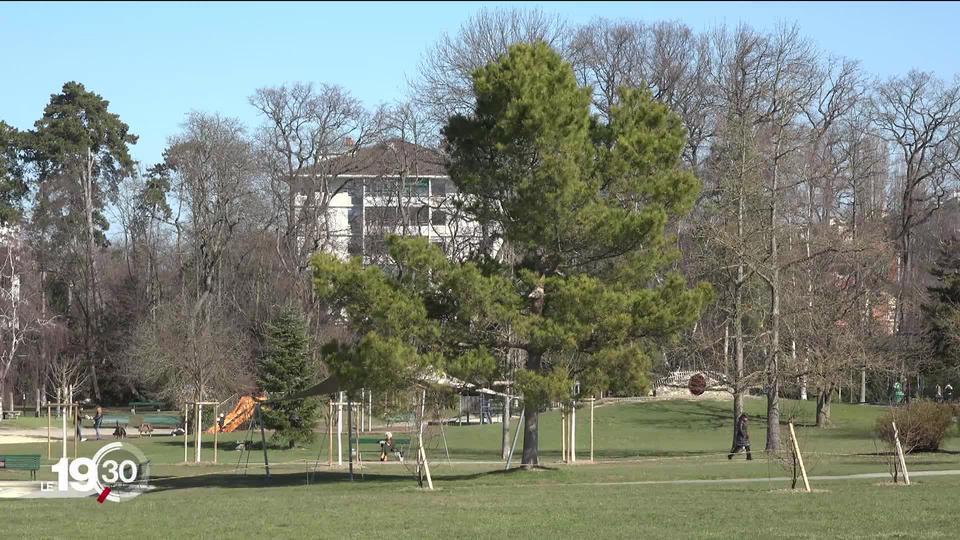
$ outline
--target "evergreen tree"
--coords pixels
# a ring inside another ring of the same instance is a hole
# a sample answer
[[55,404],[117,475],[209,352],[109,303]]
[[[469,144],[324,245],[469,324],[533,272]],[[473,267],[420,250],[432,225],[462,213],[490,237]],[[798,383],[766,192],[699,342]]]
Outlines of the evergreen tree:
[[275,430],[274,439],[285,443],[291,448],[297,443],[305,444],[311,442],[314,436],[313,427],[317,420],[318,404],[316,398],[296,399],[285,399],[308,388],[315,383],[316,375],[312,364],[305,324],[299,313],[291,309],[284,309],[268,327],[266,352],[259,359],[257,365],[257,380],[259,388],[266,393],[272,404],[263,408],[265,427]]
[[28,190],[24,172],[24,136],[18,130],[0,120],[0,227],[18,221],[21,214],[23,199],[26,195]]
[[944,243],[938,260],[930,273],[936,280],[936,284],[928,288],[929,300],[923,309],[927,325],[927,334],[936,364],[933,371],[952,380],[960,374],[960,240],[955,238]]
[[334,345],[326,359],[335,372],[349,375],[357,386],[374,377],[394,376],[395,385],[428,369],[442,369],[475,382],[490,377],[496,367],[495,356],[512,347],[526,351],[526,361],[514,374],[517,388],[524,396],[525,418],[522,465],[538,465],[538,414],[549,402],[570,397],[576,379],[583,393],[610,386],[613,379],[635,390],[645,388],[651,354],[697,318],[709,291],[705,285],[690,290],[680,274],[666,270],[676,255],[663,231],[670,220],[689,210],[698,188],[695,177],[679,165],[685,137],[679,118],[653,99],[648,90],[623,89],[606,123],[590,117],[590,89],[578,87],[572,68],[544,43],[514,45],[498,60],[474,72],[475,107],[472,115],[452,117],[444,131],[448,142],[450,178],[457,184],[465,207],[486,230],[497,231],[488,246],[500,246],[500,255],[475,263],[452,263],[424,239],[391,238],[388,245],[398,271],[390,275],[324,254],[314,257],[315,289],[334,314],[344,313],[356,339]]
[[[41,117],[28,137],[28,159],[36,176],[37,196],[32,212],[31,243],[42,269],[49,273],[46,285],[49,290],[68,289],[67,298],[57,301],[66,315],[77,318],[82,324],[82,347],[95,399],[102,400],[97,369],[104,364],[106,356],[101,343],[104,309],[96,253],[108,244],[106,234],[110,224],[103,211],[116,194],[119,182],[134,173],[134,163],[128,148],[138,140],[116,114],[109,111],[109,101],[76,82],[66,82],[60,93],[52,95]],[[79,288],[80,294],[71,294]]]

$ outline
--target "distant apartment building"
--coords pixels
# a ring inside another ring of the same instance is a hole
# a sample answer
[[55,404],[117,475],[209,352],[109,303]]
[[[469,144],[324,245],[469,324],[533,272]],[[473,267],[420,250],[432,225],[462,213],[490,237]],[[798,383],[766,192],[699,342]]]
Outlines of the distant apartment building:
[[437,150],[398,139],[390,139],[370,146],[354,149],[326,159],[308,181],[304,183],[298,198],[298,207],[302,207],[310,190],[326,211],[317,217],[326,236],[321,248],[342,258],[361,257],[364,264],[388,265],[385,239],[388,234],[423,237],[442,248],[450,257],[461,258],[479,247],[478,238],[479,229],[475,222],[464,217],[456,205],[459,195],[446,170],[444,156]]

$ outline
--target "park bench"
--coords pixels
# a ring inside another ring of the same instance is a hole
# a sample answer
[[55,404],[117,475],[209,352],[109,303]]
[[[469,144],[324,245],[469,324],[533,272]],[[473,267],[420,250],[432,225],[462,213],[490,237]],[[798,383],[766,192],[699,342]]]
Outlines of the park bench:
[[26,470],[30,471],[31,479],[36,479],[36,473],[40,467],[40,454],[33,455],[0,455],[0,468],[10,470]]
[[[165,415],[128,415],[104,414],[101,429],[105,431],[114,429],[117,424],[127,428],[136,428],[143,424],[148,424],[155,429],[160,428],[174,430],[182,424],[181,420],[179,416]],[[91,428],[95,425],[93,419],[84,419],[82,425],[86,428]]]
[[[385,436],[362,436],[357,439],[358,449],[362,455],[365,452],[375,452],[376,458],[374,459],[379,459],[380,452],[381,448],[380,443],[385,440]],[[409,446],[411,439],[408,437],[395,437],[393,439],[394,448],[399,451]]]
[[[104,414],[102,420],[101,429],[113,428],[118,424],[121,426],[126,427],[131,424],[131,420],[129,416],[125,415],[108,414]],[[90,419],[85,418],[82,422],[83,427],[91,428],[94,426],[94,422],[92,418]]]
[[170,429],[171,431],[175,430],[182,425],[182,421],[179,416],[161,415],[145,415],[142,419],[142,424],[149,424],[153,429],[161,428]]
[[12,418],[14,419],[19,418],[20,415],[21,417],[22,411],[12,410],[6,410],[4,411],[3,412],[3,419],[8,419]]
[[136,408],[145,409],[151,409],[159,412],[165,404],[163,402],[155,401],[137,401],[128,403],[132,414],[136,414]]

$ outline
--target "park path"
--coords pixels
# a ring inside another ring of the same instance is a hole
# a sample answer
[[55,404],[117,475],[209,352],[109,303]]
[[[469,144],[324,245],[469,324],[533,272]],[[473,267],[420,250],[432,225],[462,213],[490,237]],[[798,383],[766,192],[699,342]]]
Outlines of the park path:
[[[672,485],[695,484],[723,484],[790,481],[791,478],[783,476],[771,477],[734,478],[714,479],[655,480],[627,481],[593,482],[569,483],[555,484],[565,486],[616,486],[639,485]],[[810,481],[857,480],[862,479],[891,479],[891,474],[887,472],[878,472],[876,473],[865,473],[842,475],[825,475],[809,476]],[[928,470],[910,471],[910,477],[960,476],[960,469],[949,469],[945,470]],[[554,484],[524,484],[544,487]]]

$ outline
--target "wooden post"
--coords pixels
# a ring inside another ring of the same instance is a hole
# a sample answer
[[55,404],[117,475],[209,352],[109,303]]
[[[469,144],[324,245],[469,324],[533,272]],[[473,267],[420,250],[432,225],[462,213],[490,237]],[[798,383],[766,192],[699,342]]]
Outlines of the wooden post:
[[791,437],[793,441],[793,446],[801,472],[806,492],[812,492],[809,484],[807,475],[800,451],[795,432],[793,423],[791,422],[789,426]]
[[48,459],[52,459],[52,454],[51,431],[51,422],[52,424],[51,415],[51,408],[49,404],[47,406],[47,427]]
[[[75,460],[78,456],[79,435],[77,431],[77,424],[79,412],[76,404],[72,404],[72,409],[73,413],[72,417],[74,434],[74,458]],[[71,388],[71,397],[72,395],[72,386]]]
[[510,467],[512,462],[512,458],[518,441],[520,431],[523,428],[524,422],[525,409],[521,408],[521,414],[519,418],[516,430],[514,435],[513,442],[510,449],[504,470],[508,470]]
[[904,482],[906,485],[910,485],[910,481],[901,444],[899,440],[899,434],[895,422],[891,422],[894,430],[895,443],[897,455],[901,470],[903,472]]
[[337,442],[338,466],[343,466],[342,455],[343,408],[343,392],[338,392],[337,411]]
[[367,414],[368,424],[368,431],[372,432],[372,391],[368,391],[367,400],[368,398],[368,410]]
[[353,445],[352,423],[353,421],[352,417],[353,405],[352,400],[349,396],[347,399],[347,437],[348,459],[349,477],[351,482],[354,480],[353,473],[353,466],[354,462],[353,451],[354,450]]
[[195,463],[199,464],[201,461],[201,436],[202,432],[201,428],[202,406],[199,402],[195,404]]
[[188,420],[189,416],[189,404],[185,402],[184,415],[184,461],[185,465],[188,461],[188,428],[189,424]]
[[[355,428],[356,442],[356,448],[357,464],[359,469],[362,470],[362,458],[360,441],[361,433],[362,419],[361,422],[356,424]],[[358,411],[358,415],[362,415],[364,407],[363,404],[362,399],[357,405]]]
[[570,426],[570,438],[569,451],[571,463],[576,463],[576,405],[575,401],[571,401]]
[[[61,457],[66,459],[67,455],[67,440],[68,436],[67,427],[67,420],[66,409],[61,404],[63,414],[61,414],[62,428],[62,453]],[[66,392],[63,393],[66,394]]]
[[562,403],[560,407],[561,429],[561,461],[565,463],[567,462],[567,449],[566,445],[567,441],[566,426],[566,415],[562,405]]
[[422,464],[426,477],[429,489],[433,491],[432,479],[423,443],[423,430],[425,414],[426,388],[422,392],[421,410],[418,441],[419,451],[418,449],[419,460]]
[[333,443],[333,419],[334,409],[333,402],[331,399],[328,403],[329,414],[327,423],[328,425],[328,467],[332,467]]
[[590,403],[590,461],[594,463],[594,412],[595,398],[592,397],[589,399]]
[[219,405],[215,405],[214,408],[214,452],[213,463],[216,464],[218,459],[218,434],[220,429],[219,424]]
[[266,479],[270,479],[270,473],[267,447],[265,439],[265,428],[262,416],[262,409],[260,401],[255,401],[255,412],[258,425],[259,424],[261,436],[261,444],[263,449],[265,472]]

